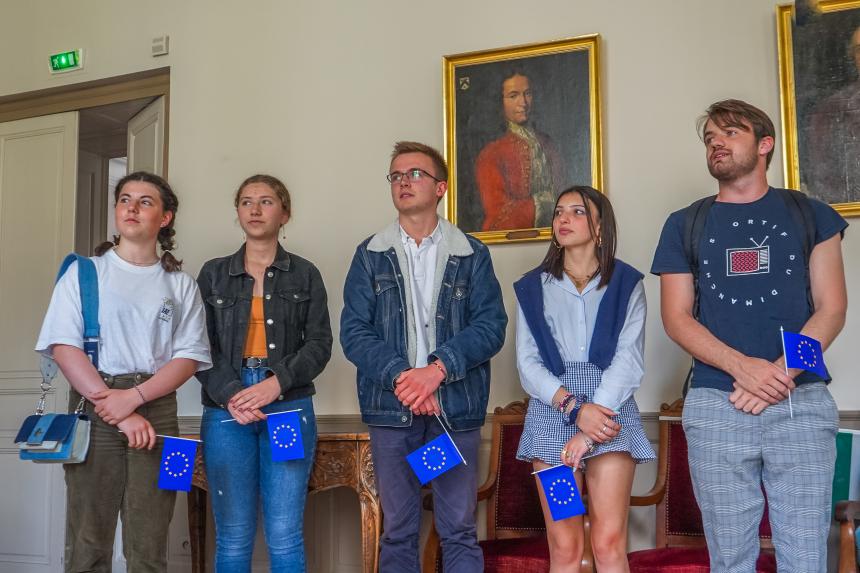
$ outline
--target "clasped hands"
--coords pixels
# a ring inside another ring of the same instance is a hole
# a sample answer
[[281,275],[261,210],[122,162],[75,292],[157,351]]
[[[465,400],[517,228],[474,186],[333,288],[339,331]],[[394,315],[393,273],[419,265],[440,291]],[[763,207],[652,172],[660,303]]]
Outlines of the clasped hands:
[[412,368],[401,372],[394,383],[395,388],[394,392],[399,401],[411,410],[413,414],[424,415],[441,414],[441,408],[436,397],[435,392],[445,378],[447,372],[440,360],[433,364],[418,368]]
[[135,413],[136,409],[142,405],[141,396],[135,388],[128,389],[106,389],[93,393],[87,399],[94,404],[96,414],[107,423],[116,426],[128,438],[129,446],[135,449],[153,449],[156,443],[156,433],[150,422],[140,414]]
[[785,399],[796,386],[792,376],[786,373],[782,366],[783,362],[782,357],[773,363],[764,359],[743,356],[739,359],[735,368],[730,372],[735,378],[733,383],[734,391],[730,394],[729,399],[736,409],[756,415],[760,414],[764,409]]

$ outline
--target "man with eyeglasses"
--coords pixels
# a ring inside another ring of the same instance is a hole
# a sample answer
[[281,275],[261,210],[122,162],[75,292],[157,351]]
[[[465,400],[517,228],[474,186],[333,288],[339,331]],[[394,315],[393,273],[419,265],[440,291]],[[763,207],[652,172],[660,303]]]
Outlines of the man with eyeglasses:
[[437,205],[447,190],[448,169],[439,151],[417,142],[399,142],[395,145],[387,178],[398,220],[358,245],[345,282],[340,339],[346,357],[357,367],[358,395],[363,421],[370,426],[371,449],[384,518],[379,567],[380,573],[420,571],[418,549],[421,514],[421,485],[407,462],[406,455],[443,433],[442,420],[468,465],[460,464],[432,480],[435,523],[441,539],[445,572],[481,572],[484,560],[476,538],[476,509],[478,450],[488,402],[491,358],[502,348],[507,321],[502,296],[487,247],[437,216]]

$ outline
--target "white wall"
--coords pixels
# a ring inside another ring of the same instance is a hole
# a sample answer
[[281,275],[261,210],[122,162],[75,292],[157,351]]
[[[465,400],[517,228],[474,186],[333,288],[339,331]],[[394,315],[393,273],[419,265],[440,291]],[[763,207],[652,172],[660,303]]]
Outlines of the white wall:
[[[171,71],[169,176],[182,198],[177,228],[180,254],[193,274],[206,259],[234,251],[242,239],[231,203],[235,186],[250,173],[271,172],[285,179],[293,194],[295,218],[289,227],[288,247],[317,263],[327,283],[335,332],[339,318],[342,284],[355,244],[393,218],[385,175],[392,142],[403,138],[443,146],[441,61],[443,55],[595,33],[601,33],[606,188],[616,208],[621,231],[620,257],[646,271],[666,214],[714,190],[694,127],[695,119],[710,102],[727,97],[747,99],[765,109],[780,126],[774,0],[678,1],[561,0],[527,4],[513,0],[416,2],[387,0],[247,1],[94,0],[71,2],[0,0],[0,96],[170,65]],[[637,398],[643,411],[653,411],[677,396],[689,361],[664,334],[659,319],[658,280],[650,275],[645,282],[651,307],[647,338],[647,376]],[[322,414],[357,413],[352,370],[336,343],[331,363],[318,381],[317,411]],[[831,386],[841,409],[860,409],[860,393],[852,390],[851,350],[860,340],[857,311],[852,306],[845,331],[826,356],[837,382]],[[492,253],[509,313],[513,310],[512,281],[542,258],[546,244],[493,246]],[[522,396],[515,373],[512,324],[508,343],[495,361],[491,408]],[[80,47],[85,49],[85,70],[51,78],[46,67],[49,53]],[[849,285],[858,283],[860,233],[851,228],[844,243]],[[156,59],[149,56],[151,38],[169,33],[171,55]],[[187,415],[200,411],[196,387],[184,387],[180,410]],[[770,171],[771,183],[782,184],[782,160],[778,151]]]

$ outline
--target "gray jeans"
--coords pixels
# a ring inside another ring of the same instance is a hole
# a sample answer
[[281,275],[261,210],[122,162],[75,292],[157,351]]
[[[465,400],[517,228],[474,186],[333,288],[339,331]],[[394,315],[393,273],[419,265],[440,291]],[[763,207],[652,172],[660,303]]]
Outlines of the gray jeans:
[[[67,494],[65,569],[67,573],[110,573],[117,517],[121,516],[123,527],[123,549],[129,573],[161,573],[167,570],[167,551],[168,529],[175,503],[175,492],[157,489],[161,450],[161,439],[153,450],[137,450],[128,447],[126,438],[116,428],[105,423],[94,413],[92,404],[87,403],[86,409],[92,421],[89,452],[84,463],[64,465]],[[172,393],[141,406],[136,412],[148,420],[158,434],[178,435],[176,394]],[[122,375],[105,379],[109,387],[123,389],[133,387],[136,375]],[[70,408],[74,408],[81,397],[73,389],[70,393]],[[146,379],[147,375],[139,375],[138,383]]]

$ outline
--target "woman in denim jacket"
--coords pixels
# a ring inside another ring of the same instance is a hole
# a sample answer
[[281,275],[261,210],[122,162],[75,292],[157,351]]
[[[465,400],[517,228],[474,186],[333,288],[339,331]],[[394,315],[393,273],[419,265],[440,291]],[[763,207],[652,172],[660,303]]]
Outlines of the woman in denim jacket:
[[[314,455],[317,433],[311,396],[315,393],[313,381],[330,359],[332,340],[325,288],[320,273],[312,263],[284,250],[278,242],[278,231],[290,220],[291,206],[288,190],[276,177],[256,174],[244,181],[234,197],[239,221],[247,242],[233,255],[207,261],[197,279],[205,305],[214,367],[199,378],[202,384],[204,461],[211,491],[216,530],[216,572],[249,572],[255,536],[258,504],[262,505],[266,538],[272,572],[304,571],[303,518],[308,481]],[[266,420],[268,414],[299,409],[304,458],[287,461],[273,461]]]

